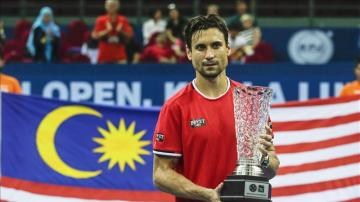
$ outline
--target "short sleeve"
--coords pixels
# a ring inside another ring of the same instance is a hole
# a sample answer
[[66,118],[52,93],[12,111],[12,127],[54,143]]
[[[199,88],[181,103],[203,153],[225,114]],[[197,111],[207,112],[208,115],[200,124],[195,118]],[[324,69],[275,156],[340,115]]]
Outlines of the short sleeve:
[[180,108],[175,105],[170,106],[165,104],[161,110],[159,116],[157,124],[154,132],[153,139],[153,153],[158,155],[169,156],[182,157],[182,140],[181,136],[182,132],[181,119],[181,113]]

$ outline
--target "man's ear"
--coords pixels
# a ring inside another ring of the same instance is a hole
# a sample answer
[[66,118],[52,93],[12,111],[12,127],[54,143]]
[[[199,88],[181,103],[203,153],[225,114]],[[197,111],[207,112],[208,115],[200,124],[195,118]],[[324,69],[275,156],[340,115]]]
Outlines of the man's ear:
[[230,56],[231,53],[231,49],[228,43],[227,46],[228,51],[227,56]]
[[186,51],[187,57],[191,62],[192,59],[191,55],[191,51],[187,45],[186,46]]

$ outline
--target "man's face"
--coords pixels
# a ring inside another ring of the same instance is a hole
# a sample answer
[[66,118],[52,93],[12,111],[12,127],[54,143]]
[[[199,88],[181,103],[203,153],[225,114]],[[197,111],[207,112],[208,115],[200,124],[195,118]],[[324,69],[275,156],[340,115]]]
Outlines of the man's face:
[[120,3],[118,1],[114,0],[107,0],[105,4],[105,8],[108,14],[113,14],[117,13],[118,9],[119,9]]
[[169,17],[174,20],[178,19],[179,15],[179,11],[175,9],[173,9],[169,11]]
[[194,67],[197,73],[206,78],[212,79],[217,77],[221,73],[225,70],[228,63],[228,57],[230,54],[230,49],[226,43],[224,37],[223,33],[216,28],[211,28],[206,30],[202,30],[193,34],[192,39],[191,50],[187,47],[187,56],[189,60],[191,60]]
[[243,23],[243,26],[245,29],[249,29],[253,27],[253,23],[252,20],[248,19],[246,20],[245,20],[241,23]]
[[236,4],[236,9],[238,13],[239,14],[241,15],[247,13],[247,4],[243,2],[240,2]]
[[360,82],[360,64],[359,62],[355,68],[354,73],[355,71],[355,75],[358,81]]

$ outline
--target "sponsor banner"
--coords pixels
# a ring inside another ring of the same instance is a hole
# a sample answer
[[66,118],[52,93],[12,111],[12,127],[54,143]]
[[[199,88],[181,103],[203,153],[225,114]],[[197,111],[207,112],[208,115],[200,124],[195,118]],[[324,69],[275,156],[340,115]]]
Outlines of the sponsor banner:
[[360,46],[358,42],[360,39],[360,30],[356,28],[317,28],[313,29],[305,28],[262,28],[262,33],[263,40],[270,44],[273,48],[276,62],[293,62],[297,64],[325,64],[332,62],[353,61],[360,52]]

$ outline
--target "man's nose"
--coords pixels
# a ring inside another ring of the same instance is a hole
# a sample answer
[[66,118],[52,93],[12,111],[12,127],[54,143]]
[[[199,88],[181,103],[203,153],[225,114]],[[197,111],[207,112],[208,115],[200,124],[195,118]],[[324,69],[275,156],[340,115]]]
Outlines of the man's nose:
[[206,52],[205,59],[210,60],[208,59],[213,59],[215,55],[214,54],[214,50],[212,48],[208,48]]

